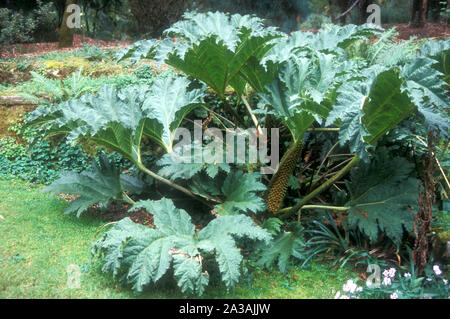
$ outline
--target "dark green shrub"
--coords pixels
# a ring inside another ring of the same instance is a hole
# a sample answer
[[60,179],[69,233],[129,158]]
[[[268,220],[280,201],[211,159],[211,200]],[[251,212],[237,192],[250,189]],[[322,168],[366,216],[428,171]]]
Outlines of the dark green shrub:
[[22,43],[31,42],[33,39],[33,33],[36,28],[36,23],[30,16],[25,16],[22,12],[18,12],[14,11],[4,8],[0,8],[0,44],[5,45],[16,43]]

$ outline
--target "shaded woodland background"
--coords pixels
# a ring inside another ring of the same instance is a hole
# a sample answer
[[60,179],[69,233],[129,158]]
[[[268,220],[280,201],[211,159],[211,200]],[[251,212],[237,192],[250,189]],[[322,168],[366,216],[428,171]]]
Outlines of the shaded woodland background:
[[[58,34],[64,18],[64,9],[68,4],[77,3],[82,11],[82,28],[74,32],[86,37],[109,41],[131,41],[151,37],[159,37],[164,29],[179,19],[185,10],[195,10],[199,12],[216,11],[245,14],[253,13],[267,20],[268,24],[279,27],[282,31],[289,32],[301,29],[318,29],[323,23],[360,24],[366,22],[368,14],[365,10],[369,4],[376,3],[381,6],[381,18],[383,24],[399,24],[408,23],[409,27],[422,28],[426,22],[442,24],[446,29],[448,22],[448,1],[432,0],[321,0],[314,1],[304,0],[184,0],[168,0],[162,1],[144,0],[5,0],[0,0],[0,42],[2,46],[21,43],[58,42]],[[70,41],[64,47],[74,44]]]

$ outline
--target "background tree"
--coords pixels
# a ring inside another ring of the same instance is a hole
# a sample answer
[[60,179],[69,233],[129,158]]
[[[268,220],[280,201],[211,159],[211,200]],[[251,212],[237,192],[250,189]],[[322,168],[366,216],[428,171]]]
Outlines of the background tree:
[[363,24],[366,23],[368,18],[370,14],[367,11],[368,6],[374,2],[370,0],[361,0],[359,3],[359,24]]
[[358,24],[365,24],[369,15],[367,11],[367,7],[373,2],[369,0],[329,0],[329,4],[331,9],[332,22],[337,23],[338,20],[342,24],[346,24],[346,17],[351,14],[351,13],[356,7],[358,10]]
[[[67,24],[68,19],[71,13],[66,11],[65,9],[64,13],[58,36],[59,47],[61,48],[65,47],[69,47],[73,46],[73,38],[74,32],[73,28],[69,28]],[[66,0],[66,4],[65,8],[66,8],[70,5],[75,4],[77,4],[77,0]]]
[[180,19],[181,16],[185,10],[186,6],[186,1],[182,0],[165,0],[161,1],[147,0],[130,0],[129,3],[130,9],[137,22],[142,33],[150,33],[154,36],[160,36],[162,31],[167,28],[170,24],[175,22]]
[[113,15],[114,13],[118,13],[127,11],[128,7],[124,6],[125,1],[119,0],[79,0],[78,2],[83,12],[84,21],[86,28],[86,32],[96,34],[98,30],[101,19],[101,14],[108,15]]
[[422,0],[412,0],[410,26],[415,28],[419,27],[423,27],[423,4]]

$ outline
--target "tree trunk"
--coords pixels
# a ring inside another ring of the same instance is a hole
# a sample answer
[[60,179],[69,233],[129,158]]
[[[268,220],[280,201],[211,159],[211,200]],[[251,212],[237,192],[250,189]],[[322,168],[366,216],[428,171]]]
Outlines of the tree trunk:
[[410,27],[415,28],[421,28],[424,26],[423,23],[423,1],[421,0],[413,0],[412,3],[411,18],[410,23]]
[[[352,4],[353,3],[349,0],[337,0],[337,7],[339,8],[338,10],[340,11],[339,14],[342,14],[348,10]],[[344,25],[346,22],[346,18],[347,14],[344,14],[343,16],[339,18],[340,23]]]
[[422,2],[422,19],[423,23],[425,23],[427,19],[427,4],[428,0],[422,0],[423,4]]
[[359,4],[359,23],[360,25],[366,23],[367,23],[368,17],[369,17],[369,13],[367,11],[368,6],[370,5],[372,1],[368,0],[361,0]]
[[[349,15],[355,6],[359,4],[360,6],[360,0],[329,0],[330,8],[331,10],[332,22],[337,24],[338,20],[341,24],[345,24],[347,15]],[[338,10],[337,14],[334,13],[335,10]]]
[[59,44],[59,48],[70,47],[74,46],[73,45],[74,31],[73,29],[68,27],[67,23],[68,17],[69,17],[71,13],[67,11],[67,7],[72,4],[76,4],[77,0],[66,0],[66,4],[62,22],[59,32],[59,36],[58,38]]

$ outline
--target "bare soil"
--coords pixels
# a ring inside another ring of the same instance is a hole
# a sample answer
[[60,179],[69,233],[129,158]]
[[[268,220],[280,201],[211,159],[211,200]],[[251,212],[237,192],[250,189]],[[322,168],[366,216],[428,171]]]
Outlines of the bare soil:
[[141,224],[147,226],[153,226],[153,216],[144,209],[137,210],[130,212],[128,212],[131,206],[129,205],[123,205],[119,204],[115,205],[113,204],[108,207],[107,211],[100,211],[99,209],[93,208],[89,210],[89,213],[94,214],[99,217],[103,220],[107,222],[115,222],[127,217],[129,217],[133,222]]

